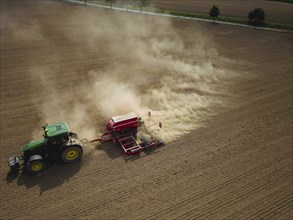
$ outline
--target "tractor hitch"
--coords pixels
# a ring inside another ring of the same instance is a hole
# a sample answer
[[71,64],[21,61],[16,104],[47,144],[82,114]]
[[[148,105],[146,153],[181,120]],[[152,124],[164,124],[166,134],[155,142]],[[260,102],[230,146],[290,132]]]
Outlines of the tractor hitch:
[[8,166],[10,167],[11,171],[17,171],[20,167],[19,158],[15,156],[14,157],[10,157],[8,160]]

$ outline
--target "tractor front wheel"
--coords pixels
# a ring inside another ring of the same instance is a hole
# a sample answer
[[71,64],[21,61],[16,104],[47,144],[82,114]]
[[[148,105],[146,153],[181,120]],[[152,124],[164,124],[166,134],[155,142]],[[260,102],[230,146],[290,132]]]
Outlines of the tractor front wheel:
[[65,163],[70,163],[75,162],[81,159],[82,155],[83,155],[83,151],[81,147],[77,146],[70,146],[72,147],[67,147],[61,154],[61,160]]
[[28,163],[26,167],[29,172],[34,174],[39,173],[45,170],[46,166],[45,162],[43,161],[41,156],[39,155],[34,155],[30,157],[30,161]]

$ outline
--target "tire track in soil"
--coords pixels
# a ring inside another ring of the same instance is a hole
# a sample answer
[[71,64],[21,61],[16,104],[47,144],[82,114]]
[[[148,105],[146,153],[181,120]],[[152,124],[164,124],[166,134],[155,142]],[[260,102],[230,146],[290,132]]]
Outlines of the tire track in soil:
[[[204,218],[210,218],[213,216],[215,217],[218,210],[224,208],[228,210],[233,210],[233,204],[237,206],[237,202],[243,202],[244,199],[250,195],[260,191],[262,188],[266,186],[267,181],[262,182],[258,181],[266,177],[270,177],[273,173],[275,179],[268,183],[272,183],[279,184],[280,182],[279,178],[286,176],[290,173],[286,170],[284,173],[283,168],[288,168],[292,165],[290,164],[287,165],[266,175],[264,175],[256,179],[253,179],[254,182],[259,184],[258,187],[252,186],[252,184],[248,181],[246,184],[241,187],[239,186],[240,184],[238,184],[236,189],[231,192],[227,193],[225,193],[222,195],[218,197],[216,197],[216,202],[214,201],[207,203],[202,205],[201,208],[206,209],[210,209],[211,211],[200,212],[200,211],[196,212],[196,210],[192,210],[189,212],[187,212],[181,216],[178,217],[180,218],[199,218],[197,219]],[[242,195],[238,195],[235,198],[235,194],[237,191],[241,191]],[[222,203],[224,202],[220,199],[225,196],[225,200],[228,200],[228,202]],[[281,175],[279,171],[283,171]],[[217,193],[221,193],[220,189]],[[244,187],[244,190],[242,190],[242,187]],[[219,203],[217,204],[213,204],[217,202]],[[274,175],[276,173],[279,175]],[[169,212],[168,215],[170,215]],[[240,183],[242,184],[243,182]]]
[[[233,219],[237,218],[242,219],[248,219],[261,218],[262,215],[267,212],[272,208],[270,203],[265,202],[268,201],[274,201],[283,200],[286,198],[290,198],[290,196],[288,196],[287,191],[291,191],[291,187],[285,182],[279,184],[283,187],[278,187],[278,186],[271,189],[271,194],[262,196],[261,198],[257,199],[257,201],[252,205],[248,205],[242,208],[240,212],[231,214],[230,215],[226,215],[225,219]],[[259,209],[255,211],[255,207],[259,207]]]
[[[253,219],[257,218],[272,219],[275,214],[271,216],[264,216],[270,213],[278,211],[279,214],[283,211],[289,211],[290,203],[290,197],[287,193],[292,189],[285,184],[284,183],[279,185],[283,186],[281,190],[279,189],[273,192],[269,195],[258,200],[254,206],[248,206],[241,210],[241,215],[231,215],[227,216],[227,218],[232,219],[237,217],[240,219]],[[267,199],[268,200],[274,201],[274,208],[270,203],[266,203]],[[255,210],[255,206],[260,208],[257,209],[259,210]],[[281,210],[279,207],[281,203]],[[281,187],[277,187],[275,188],[279,188]],[[285,219],[287,218],[283,218],[281,219]]]
[[[217,177],[220,179],[214,179],[212,183],[209,183],[203,187],[203,190],[197,189],[196,195],[190,195],[190,192],[184,192],[188,194],[181,196],[185,199],[182,201],[175,201],[168,206],[162,210],[152,213],[143,219],[154,218],[163,217],[163,218],[167,217],[171,217],[177,213],[180,208],[184,207],[197,199],[199,199],[215,192],[223,191],[227,190],[226,187],[230,188],[232,183],[236,185],[242,182],[243,178],[248,176],[250,177],[247,181],[246,185],[250,185],[249,180],[254,179],[262,179],[260,178],[256,178],[260,175],[256,171],[263,169],[268,172],[268,177],[270,174],[271,167],[268,167],[268,165],[273,164],[279,160],[284,161],[281,159],[287,158],[286,165],[290,164],[290,155],[286,154],[269,162],[262,164],[256,166],[251,169],[244,172],[226,181],[220,181],[222,177],[221,176]],[[210,211],[214,209],[212,209],[205,209]],[[279,168],[275,170],[283,170]],[[168,216],[164,216],[167,212]]]

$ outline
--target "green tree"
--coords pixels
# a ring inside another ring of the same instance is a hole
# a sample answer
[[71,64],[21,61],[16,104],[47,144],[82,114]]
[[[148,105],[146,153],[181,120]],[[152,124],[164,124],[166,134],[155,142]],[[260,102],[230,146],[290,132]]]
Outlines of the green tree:
[[214,5],[211,9],[209,13],[210,17],[213,18],[214,21],[220,14],[219,8],[215,5]]
[[111,10],[113,5],[116,1],[117,0],[106,0],[106,2],[110,4]]
[[254,19],[255,15],[254,17],[254,12],[252,11],[250,11],[248,15],[249,23],[251,23]]
[[141,11],[142,13],[142,8],[148,6],[151,2],[151,0],[139,0],[140,13]]
[[250,11],[248,15],[249,23],[251,23],[257,25],[263,24],[263,22],[265,19],[266,15],[264,10],[260,8],[255,8],[254,10]]

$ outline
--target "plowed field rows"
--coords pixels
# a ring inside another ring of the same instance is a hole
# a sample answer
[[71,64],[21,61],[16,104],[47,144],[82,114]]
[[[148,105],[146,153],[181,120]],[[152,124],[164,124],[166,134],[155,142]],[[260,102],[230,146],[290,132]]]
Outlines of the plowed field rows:
[[[0,219],[203,219],[292,219],[292,71],[293,47],[291,35],[219,25],[207,24],[176,19],[166,22],[165,18],[157,18],[156,22],[148,22],[145,29],[139,31],[154,30],[153,37],[159,35],[161,28],[170,23],[177,35],[184,40],[186,54],[172,54],[187,60],[198,59],[190,56],[198,31],[206,38],[212,39],[204,47],[216,48],[218,56],[230,60],[222,64],[218,61],[219,65],[232,71],[234,75],[224,82],[216,85],[220,90],[227,89],[227,95],[219,94],[226,104],[221,107],[215,107],[216,113],[193,131],[185,133],[180,138],[153,152],[144,154],[141,158],[125,161],[121,149],[115,145],[91,146],[80,162],[70,165],[54,165],[41,175],[34,176],[23,173],[16,175],[8,174],[7,158],[18,153],[20,147],[32,139],[52,112],[46,112],[46,106],[52,111],[52,106],[61,106],[68,109],[72,108],[72,99],[68,99],[70,93],[80,104],[89,101],[81,96],[80,84],[89,85],[93,84],[91,76],[88,72],[93,70],[102,74],[103,70],[122,68],[132,77],[117,76],[122,81],[137,81],[142,91],[162,79],[162,75],[153,74],[151,62],[148,67],[137,64],[135,54],[124,50],[124,39],[114,38],[110,42],[102,37],[100,42],[92,41],[91,35],[101,35],[109,30],[99,22],[91,26],[98,28],[90,32],[78,22],[89,14],[94,21],[104,18],[114,19],[129,17],[134,20],[139,20],[142,15],[129,14],[94,8],[73,5],[60,1],[1,1],[1,81],[0,198]],[[87,117],[96,118],[91,121],[97,127],[102,120],[99,113],[90,112]],[[57,107],[54,115],[62,115]],[[146,41],[153,40],[146,35]],[[133,47],[139,46],[133,41]],[[109,85],[103,85],[106,91]],[[150,78],[145,85],[145,78]]]

